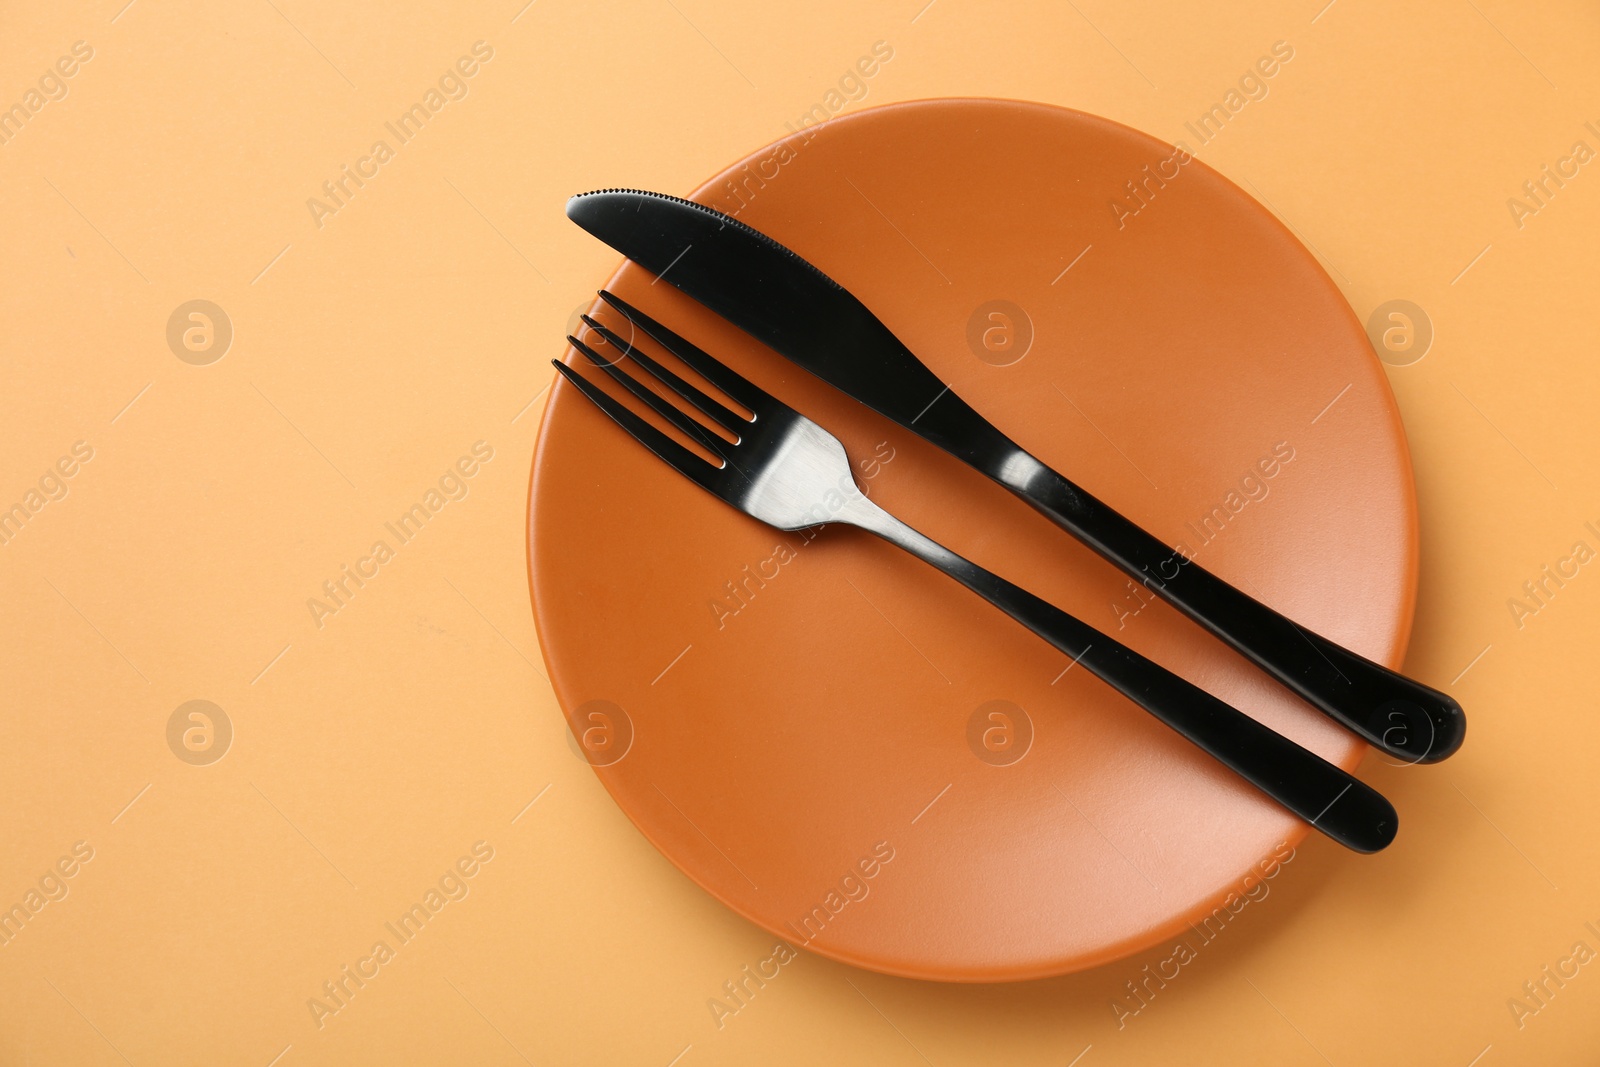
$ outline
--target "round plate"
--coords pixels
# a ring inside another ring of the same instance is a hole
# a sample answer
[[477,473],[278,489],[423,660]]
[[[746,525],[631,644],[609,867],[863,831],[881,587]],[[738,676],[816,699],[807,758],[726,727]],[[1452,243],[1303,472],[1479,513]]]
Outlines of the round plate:
[[[702,491],[636,444],[564,382],[549,398],[532,471],[530,566],[537,626],[557,698],[607,790],[653,845],[709,893],[791,945],[881,972],[936,980],[1004,981],[1060,974],[1123,957],[1182,929],[1266,875],[1308,829],[1058,652],[931,568],[860,531],[831,526],[813,537],[773,531]],[[958,99],[901,104],[845,116],[752,154],[693,194],[780,240],[852,291],[966,400],[1036,455],[1200,563],[1315,630],[1387,665],[1399,665],[1410,627],[1416,576],[1416,513],[1408,456],[1395,402],[1360,324],[1321,266],[1272,214],[1212,169],[1143,134],[1087,114],[1034,104]],[[1365,747],[995,484],[772,353],[643,270],[626,263],[607,285],[839,436],[872,498],[929,535],[1040,594],[1348,770]]]

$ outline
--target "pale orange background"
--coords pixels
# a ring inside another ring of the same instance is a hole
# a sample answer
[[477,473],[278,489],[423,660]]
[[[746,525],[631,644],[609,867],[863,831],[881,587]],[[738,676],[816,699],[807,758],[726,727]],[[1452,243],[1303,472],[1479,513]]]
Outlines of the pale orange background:
[[[974,1063],[1581,1064],[1600,1046],[1600,964],[1590,964],[1519,1030],[1506,1001],[1600,926],[1600,732],[1593,675],[1600,582],[1585,570],[1519,630],[1506,601],[1600,522],[1593,360],[1600,180],[1585,169],[1519,230],[1505,201],[1600,124],[1599,26],[1590,4],[1434,3],[1161,4],[819,3],[783,7],[688,0],[380,5],[113,0],[0,15],[0,105],[10,106],[79,39],[95,54],[0,152],[5,237],[0,254],[0,503],[10,504],[80,439],[95,455],[0,553],[6,703],[0,719],[0,905],[10,907],[79,840],[95,853],[0,954],[0,1061],[7,1064],[712,1063]],[[649,847],[570,748],[543,672],[528,602],[524,540],[527,475],[552,355],[616,256],[563,219],[569,193],[612,184],[682,192],[785,130],[880,39],[895,52],[851,109],[932,95],[1010,96],[1081,108],[1174,141],[1278,39],[1296,56],[1200,156],[1270,205],[1321,257],[1360,317],[1396,297],[1424,307],[1437,333],[1424,360],[1388,369],[1411,439],[1422,518],[1420,599],[1408,670],[1460,697],[1473,723],[1460,756],[1433,769],[1363,768],[1404,814],[1402,837],[1388,853],[1361,859],[1314,839],[1220,939],[1121,1031],[1108,1005],[1160,950],[1069,978],[1004,987],[943,986],[886,978],[806,955],[719,1030],[705,1004],[772,940],[716,903]],[[304,204],[479,39],[495,54],[426,129],[320,229]],[[427,528],[319,630],[305,603],[480,439],[495,455]],[[495,849],[469,887],[319,1030],[306,1004],[478,840]],[[222,706],[236,731],[225,758],[202,768],[176,759],[165,736],[173,709],[196,697]],[[236,336],[220,362],[194,367],[168,350],[167,317],[195,297],[225,308]]]

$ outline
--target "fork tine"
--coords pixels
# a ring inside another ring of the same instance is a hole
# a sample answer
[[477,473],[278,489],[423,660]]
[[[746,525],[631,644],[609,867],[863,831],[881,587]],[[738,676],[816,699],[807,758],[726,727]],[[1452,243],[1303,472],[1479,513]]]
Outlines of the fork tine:
[[607,291],[601,290],[598,296],[679,359],[729,396],[752,411],[757,412],[780,402],[702,350],[658,322]]
[[[583,341],[569,335],[567,340],[593,363],[668,422],[720,458],[726,459],[725,451],[729,443],[715,436],[693,418],[624,371],[617,365],[621,360],[607,361]],[[629,356],[637,362],[640,358],[638,352],[629,352]]]
[[713,481],[719,470],[662,433],[570,367],[558,360],[551,360],[557,371],[630,435],[682,474],[709,491],[715,492]]
[[737,437],[749,428],[750,421],[739,415],[643,352],[633,343],[623,338],[607,327],[584,314],[582,321],[598,333],[623,355],[634,360],[641,368],[654,376],[669,388]]

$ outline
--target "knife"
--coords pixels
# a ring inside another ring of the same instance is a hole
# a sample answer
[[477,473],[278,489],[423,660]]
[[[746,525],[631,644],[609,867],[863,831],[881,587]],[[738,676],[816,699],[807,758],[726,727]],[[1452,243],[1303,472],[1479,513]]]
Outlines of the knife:
[[730,216],[686,200],[647,191],[610,189],[575,196],[568,201],[567,217],[631,260],[734,324],[784,357],[989,476],[1239,651],[1307,702],[1382,750],[1410,763],[1436,763],[1458,750],[1465,735],[1465,714],[1454,699],[1361,656],[1299,625],[1207,571],[1037,459],[961,399],[905,346],[861,301],[795,252]]

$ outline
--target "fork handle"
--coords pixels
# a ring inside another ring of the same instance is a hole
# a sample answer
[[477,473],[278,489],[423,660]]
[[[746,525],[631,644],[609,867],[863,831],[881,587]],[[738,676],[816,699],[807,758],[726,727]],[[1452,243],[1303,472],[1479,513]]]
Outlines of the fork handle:
[[970,589],[1084,667],[1322,833],[1353,850],[1368,853],[1379,851],[1392,841],[1398,828],[1398,813],[1382,795],[1329,762],[1064,611],[933,541],[859,495],[834,519],[868,530],[927,562]]
[[1193,562],[1064,477],[1018,450],[1020,456],[1003,482],[1036,509],[1243,654],[1313,706],[1380,749],[1409,763],[1434,763],[1454,753],[1465,739],[1465,716],[1459,704],[1449,696],[1387,668],[1306,629]]

